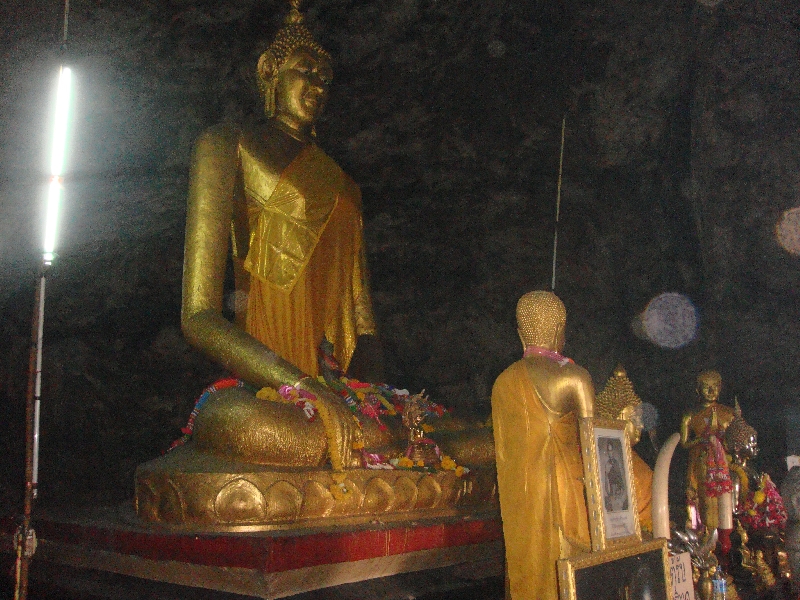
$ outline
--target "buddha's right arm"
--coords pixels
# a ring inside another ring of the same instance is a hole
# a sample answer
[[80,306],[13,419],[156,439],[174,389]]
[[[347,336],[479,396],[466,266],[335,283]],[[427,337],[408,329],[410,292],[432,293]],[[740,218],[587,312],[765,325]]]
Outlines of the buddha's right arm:
[[206,131],[196,143],[192,160],[186,227],[181,325],[184,334],[189,342],[244,380],[257,386],[293,384],[303,376],[302,372],[245,332],[224,318],[222,313],[225,273],[228,255],[233,203],[238,174],[238,159],[237,155],[238,133],[231,127],[220,127]]
[[690,431],[689,427],[692,415],[690,414],[685,414],[682,419],[680,430],[680,440],[682,447],[687,448],[691,446],[695,440],[691,441],[689,439]]

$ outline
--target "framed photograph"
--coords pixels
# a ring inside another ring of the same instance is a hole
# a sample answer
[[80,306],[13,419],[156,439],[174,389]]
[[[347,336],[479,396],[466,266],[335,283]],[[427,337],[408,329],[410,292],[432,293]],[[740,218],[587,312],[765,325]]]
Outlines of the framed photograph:
[[597,552],[580,555],[558,560],[559,595],[561,600],[672,600],[667,540],[661,538],[649,542]]
[[626,421],[585,418],[580,420],[580,431],[589,524],[593,551],[600,551],[617,546],[625,546],[642,541],[632,464],[630,443],[625,430]]

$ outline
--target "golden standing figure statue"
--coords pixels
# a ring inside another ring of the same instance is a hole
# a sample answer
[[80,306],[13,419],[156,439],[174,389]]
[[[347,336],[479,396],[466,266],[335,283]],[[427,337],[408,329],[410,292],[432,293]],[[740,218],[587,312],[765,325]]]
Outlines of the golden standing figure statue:
[[704,526],[708,531],[719,529],[720,543],[725,553],[730,547],[730,533],[733,527],[732,514],[732,484],[723,445],[725,431],[735,416],[732,408],[718,403],[722,381],[718,371],[709,370],[699,374],[697,378],[697,392],[700,406],[683,416],[681,427],[681,443],[689,452],[686,495],[689,522],[692,527]]
[[519,335],[524,349],[524,358],[508,367],[496,380],[492,393],[492,409],[499,492],[506,549],[509,588],[512,600],[555,600],[558,596],[556,562],[561,557],[562,539],[577,547],[588,548],[590,544],[577,417],[592,417],[594,408],[594,388],[588,372],[560,354],[563,348],[566,311],[560,299],[552,292],[534,291],[521,296],[516,309]]

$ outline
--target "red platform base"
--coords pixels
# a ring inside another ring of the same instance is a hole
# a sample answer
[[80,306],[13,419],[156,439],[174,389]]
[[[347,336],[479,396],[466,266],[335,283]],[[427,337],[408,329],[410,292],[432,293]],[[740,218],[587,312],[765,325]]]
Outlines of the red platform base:
[[[377,522],[360,527],[245,533],[178,533],[137,527],[128,523],[118,509],[97,509],[79,516],[41,518],[34,524],[40,544],[34,558],[87,569],[94,569],[187,586],[192,586],[265,598],[279,598],[317,589],[408,572],[469,563],[483,570],[485,577],[501,575],[503,550],[501,522],[496,512],[467,518],[422,520],[387,524]],[[10,551],[14,526],[11,521],[3,521],[1,550]]]

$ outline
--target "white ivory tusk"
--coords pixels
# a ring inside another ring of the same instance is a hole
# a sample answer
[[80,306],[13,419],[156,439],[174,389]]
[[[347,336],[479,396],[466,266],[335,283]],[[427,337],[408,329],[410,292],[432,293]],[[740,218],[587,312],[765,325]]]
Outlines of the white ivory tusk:
[[653,534],[655,538],[670,538],[669,519],[668,487],[669,479],[669,468],[674,451],[680,440],[680,433],[674,433],[663,445],[658,455],[654,471],[652,487],[652,510]]
[[733,517],[732,494],[731,492],[725,492],[719,498],[719,529],[733,529]]

